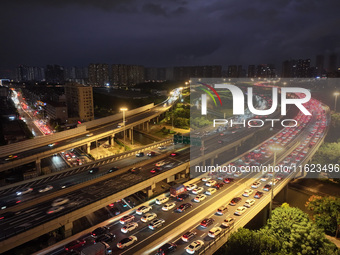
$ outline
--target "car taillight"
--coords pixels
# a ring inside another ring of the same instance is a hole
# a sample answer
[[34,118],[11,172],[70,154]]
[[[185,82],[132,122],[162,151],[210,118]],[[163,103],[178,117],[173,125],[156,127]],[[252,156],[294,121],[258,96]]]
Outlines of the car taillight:
[[66,248],[64,249],[67,251],[70,249]]

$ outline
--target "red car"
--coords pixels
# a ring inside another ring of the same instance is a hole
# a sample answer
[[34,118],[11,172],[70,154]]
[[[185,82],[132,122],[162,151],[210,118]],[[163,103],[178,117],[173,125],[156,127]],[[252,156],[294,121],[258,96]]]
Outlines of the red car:
[[69,243],[65,245],[65,251],[69,251],[70,252],[85,245],[86,241],[82,239],[78,240],[76,240]]

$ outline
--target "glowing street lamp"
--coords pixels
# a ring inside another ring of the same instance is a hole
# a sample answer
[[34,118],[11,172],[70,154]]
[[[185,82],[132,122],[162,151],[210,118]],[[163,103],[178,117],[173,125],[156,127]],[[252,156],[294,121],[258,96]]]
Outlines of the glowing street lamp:
[[125,139],[125,111],[129,110],[126,108],[120,108],[120,111],[124,112],[123,113],[123,125],[124,129],[123,127],[123,132],[124,146],[124,152],[126,150]]
[[[275,168],[277,156],[277,153],[283,150],[283,149],[284,148],[279,145],[274,144],[269,146],[269,150],[273,152],[274,153],[273,164],[273,169]],[[270,203],[269,218],[271,218],[272,212],[272,207],[274,196],[274,170],[273,173],[271,184],[271,198]]]
[[340,92],[336,92],[333,94],[335,97],[335,103],[334,110],[336,113],[336,110],[337,98],[340,94]]

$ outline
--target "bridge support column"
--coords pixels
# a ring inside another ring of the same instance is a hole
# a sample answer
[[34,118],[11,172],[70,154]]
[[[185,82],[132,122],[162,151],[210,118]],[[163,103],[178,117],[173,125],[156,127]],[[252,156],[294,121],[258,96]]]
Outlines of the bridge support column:
[[154,190],[156,186],[157,185],[153,184],[151,186],[147,188],[147,192],[148,198],[151,198],[153,196]]
[[109,144],[112,146],[114,146],[114,136],[116,135],[111,135],[109,138]]
[[37,158],[35,162],[36,168],[37,173],[38,171],[38,175],[40,175],[42,171],[41,168],[41,161],[38,157],[38,160]]
[[73,222],[70,222],[64,225],[64,227],[65,232],[64,233],[64,237],[67,238],[71,236],[72,236],[73,224]]
[[133,144],[133,128],[132,128],[130,129],[129,130],[129,138],[131,141],[132,146]]
[[210,166],[213,166],[214,164],[215,158],[211,158],[210,161]]
[[167,183],[172,182],[175,180],[175,176],[173,175],[167,178]]
[[149,121],[147,121],[146,124],[146,131],[149,132]]
[[86,148],[86,153],[89,154],[90,154],[91,148],[91,143],[87,143]]

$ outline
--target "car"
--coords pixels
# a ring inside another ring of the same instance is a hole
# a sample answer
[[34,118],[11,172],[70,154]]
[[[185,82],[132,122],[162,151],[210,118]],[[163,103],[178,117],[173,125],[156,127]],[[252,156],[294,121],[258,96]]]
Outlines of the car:
[[204,219],[202,222],[201,220],[200,226],[205,227],[205,228],[213,224],[215,220],[212,218],[208,218]]
[[206,182],[205,185],[208,186],[213,186],[217,183],[216,182],[215,180],[210,180]]
[[60,185],[61,190],[62,189],[67,188],[74,185],[76,183],[70,182],[66,182]]
[[169,197],[163,197],[161,198],[157,198],[155,202],[156,204],[160,205],[169,201]]
[[206,195],[202,194],[198,194],[194,199],[195,202],[199,202],[203,201],[206,197]]
[[197,185],[195,184],[188,184],[186,187],[187,191],[188,189],[189,191],[197,188]]
[[261,182],[257,181],[253,183],[251,187],[255,189],[257,189],[261,184]]
[[212,179],[211,177],[203,177],[201,180],[204,182],[206,182]]
[[219,145],[220,144],[223,144],[223,140],[218,140]]
[[147,153],[147,156],[151,157],[156,155],[157,154],[153,151],[151,151]]
[[260,199],[263,195],[263,192],[259,191],[257,191],[254,196],[254,198]]
[[164,146],[159,146],[158,149],[161,150],[165,150],[167,148]]
[[122,249],[123,249],[131,245],[137,241],[137,237],[135,236],[130,236],[128,237],[123,239],[119,242],[117,244],[117,248]]
[[222,228],[218,227],[213,227],[208,233],[208,235],[209,237],[214,238],[219,235],[222,231]]
[[185,204],[182,204],[175,210],[181,213],[182,212],[183,212],[188,209],[192,207],[192,204],[188,203],[183,203]]
[[162,208],[163,211],[168,211],[175,207],[176,205],[176,203],[174,202],[169,202],[171,203],[166,203]]
[[152,208],[152,206],[143,206],[139,207],[136,211],[136,214],[141,215],[145,213],[150,211]]
[[127,215],[125,216],[120,219],[120,223],[123,224],[125,224],[131,222],[135,219],[135,216],[133,215]]
[[180,194],[177,196],[177,200],[182,201],[190,196],[189,195],[188,193],[181,193],[183,194]]
[[76,240],[69,243],[64,246],[65,251],[70,252],[74,251],[76,249],[81,247],[85,245],[86,241],[82,239],[78,239],[80,240]]
[[243,196],[248,197],[253,193],[253,190],[251,189],[246,189],[243,194]]
[[165,221],[164,219],[155,219],[151,221],[148,226],[150,228],[148,229],[155,230],[157,228],[161,227]]
[[216,183],[213,187],[217,189],[217,190],[223,187],[224,185],[224,183]]
[[118,170],[120,168],[116,167],[113,167],[109,169],[108,172],[109,173],[111,173]]
[[234,225],[235,221],[236,220],[232,217],[227,217],[222,224],[224,227],[229,227],[229,228]]
[[141,219],[142,222],[148,222],[156,218],[157,216],[157,214],[155,213],[146,213]]
[[39,189],[38,191],[39,193],[43,193],[53,189],[53,186],[52,185],[48,185],[44,187]]
[[178,152],[174,152],[170,154],[171,157],[175,157],[179,155],[179,153]]
[[150,173],[154,174],[155,173],[159,172],[160,171],[160,167],[156,167],[158,168],[152,168],[150,171]]
[[203,187],[199,187],[194,189],[191,191],[193,194],[198,194],[203,192],[204,190],[204,188]]
[[10,155],[4,160],[9,161],[14,160],[18,158],[18,156],[16,155]]
[[7,212],[6,212],[0,215],[0,220],[4,220],[15,216],[16,215],[20,214],[20,210],[19,212],[15,212],[9,211]]
[[247,207],[241,206],[239,207],[238,207],[234,213],[236,215],[240,216],[246,211]]
[[136,152],[136,157],[144,157],[144,152],[138,152],[137,154]]
[[24,188],[18,191],[16,191],[16,195],[18,196],[22,195],[27,194],[33,191],[33,188],[29,187],[25,188]]
[[55,144],[56,143],[52,143],[47,145],[50,147],[53,147]]
[[255,200],[255,199],[247,199],[245,202],[244,206],[248,208],[250,208],[253,204],[254,206]]
[[69,202],[69,199],[67,198],[59,198],[55,199],[52,203],[53,208],[54,207],[63,205]]
[[195,237],[197,233],[193,231],[189,231],[185,233],[184,233],[181,238],[184,242],[188,242]]
[[87,136],[90,137],[88,136],[93,136],[93,133],[90,133],[85,135]]
[[56,206],[54,207],[53,207],[46,211],[47,214],[51,214],[56,213],[61,211],[66,207],[62,206]]
[[129,223],[128,223],[124,226],[121,228],[121,232],[126,233],[130,232],[137,228],[138,227],[138,223],[136,222],[131,222]]
[[276,185],[276,183],[280,180],[277,179],[273,179],[275,180],[272,180],[268,183],[271,185]]
[[128,170],[132,173],[139,173],[140,172],[142,168],[140,167],[134,167]]
[[155,166],[159,167],[164,165],[167,163],[164,161],[160,161],[156,163]]
[[208,195],[211,195],[215,193],[216,191],[216,189],[214,188],[208,188],[206,192],[204,192]]
[[177,247],[178,246],[174,243],[167,243],[165,244],[158,249],[156,255],[166,255],[171,253],[175,251],[176,251]]
[[266,184],[263,188],[264,191],[270,191],[271,189],[271,185],[270,184]]
[[190,254],[194,254],[194,253],[202,248],[204,244],[204,242],[200,240],[195,240],[197,241],[192,242],[190,245],[185,248],[186,252]]
[[267,175],[263,175],[265,176],[262,176],[260,180],[264,182],[268,180],[269,176]]
[[104,227],[99,227],[94,230],[91,232],[91,236],[94,238],[96,238],[101,235],[105,234],[109,232],[110,228],[106,226],[102,226]]
[[104,243],[110,242],[116,239],[116,235],[111,233],[109,233],[101,235],[96,238],[96,243],[101,242],[106,242]]
[[223,182],[227,184],[233,181],[233,179],[231,178],[226,178],[222,181],[225,181]]
[[89,170],[88,173],[91,174],[97,173],[99,170],[99,168],[93,168]]
[[233,206],[234,206],[243,199],[240,197],[236,197],[232,199],[229,204]]
[[225,206],[222,206],[218,208],[216,213],[219,215],[222,215],[228,211],[227,205],[223,205]]

